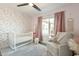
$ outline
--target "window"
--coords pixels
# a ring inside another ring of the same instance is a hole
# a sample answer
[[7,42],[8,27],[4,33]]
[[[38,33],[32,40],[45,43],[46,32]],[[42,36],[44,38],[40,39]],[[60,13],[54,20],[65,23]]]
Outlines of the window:
[[54,34],[54,18],[50,18],[49,21],[50,21],[49,24],[50,27],[48,28],[50,29],[49,34],[51,34],[49,35]]
[[45,37],[49,36],[48,37],[52,34],[54,34],[54,18],[46,18],[48,19],[43,19],[42,22],[42,30],[43,36],[47,36]]

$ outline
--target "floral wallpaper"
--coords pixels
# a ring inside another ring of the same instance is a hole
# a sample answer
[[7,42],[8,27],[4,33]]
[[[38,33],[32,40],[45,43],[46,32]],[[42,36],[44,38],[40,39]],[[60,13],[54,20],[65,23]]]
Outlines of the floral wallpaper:
[[0,32],[28,32],[32,31],[32,26],[31,28],[32,24],[31,17],[29,17],[26,15],[25,15],[17,10],[16,10],[12,8],[6,8],[2,7],[4,8],[0,8]]

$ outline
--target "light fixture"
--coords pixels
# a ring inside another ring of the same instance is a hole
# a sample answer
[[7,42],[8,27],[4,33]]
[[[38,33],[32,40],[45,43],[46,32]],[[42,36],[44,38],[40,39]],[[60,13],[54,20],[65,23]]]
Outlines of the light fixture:
[[29,6],[33,6],[33,3],[29,3]]

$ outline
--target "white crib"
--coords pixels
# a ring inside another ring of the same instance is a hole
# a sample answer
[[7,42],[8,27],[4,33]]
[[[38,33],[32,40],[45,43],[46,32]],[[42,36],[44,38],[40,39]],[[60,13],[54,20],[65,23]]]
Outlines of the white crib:
[[30,33],[9,33],[8,36],[10,48],[15,49],[18,47],[20,47],[26,44],[33,42],[33,37],[32,32],[28,32]]

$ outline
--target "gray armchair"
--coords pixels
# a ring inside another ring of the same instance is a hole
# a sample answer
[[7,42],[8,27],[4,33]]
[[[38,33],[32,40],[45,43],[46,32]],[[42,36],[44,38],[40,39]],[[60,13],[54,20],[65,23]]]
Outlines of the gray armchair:
[[60,32],[59,34],[58,32],[56,38],[51,41],[47,43],[48,51],[50,53],[52,54],[50,55],[59,56],[68,56],[72,55],[72,53],[69,49],[68,45],[68,41],[71,37],[72,39],[72,34],[67,32]]

